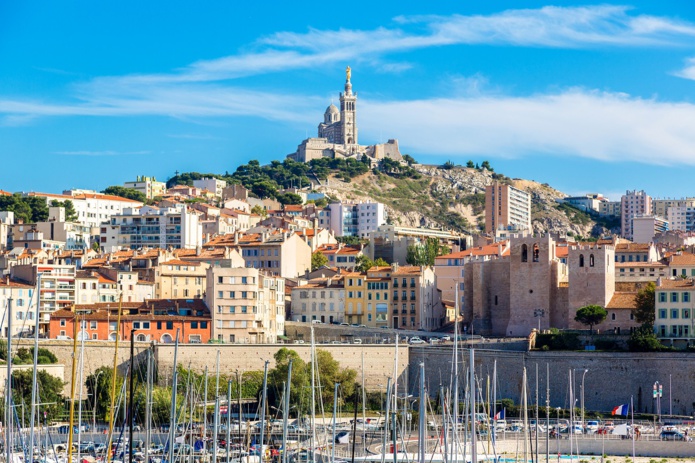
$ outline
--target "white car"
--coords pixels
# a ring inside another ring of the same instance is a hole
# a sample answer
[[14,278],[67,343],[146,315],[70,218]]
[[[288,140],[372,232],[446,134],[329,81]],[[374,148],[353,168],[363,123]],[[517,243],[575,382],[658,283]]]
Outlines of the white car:
[[426,344],[426,342],[419,337],[415,336],[411,338],[410,337],[409,344]]

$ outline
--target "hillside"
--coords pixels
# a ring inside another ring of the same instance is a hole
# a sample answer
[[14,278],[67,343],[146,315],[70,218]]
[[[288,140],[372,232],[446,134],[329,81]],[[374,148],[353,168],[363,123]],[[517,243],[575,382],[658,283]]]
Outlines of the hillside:
[[[557,232],[585,238],[598,236],[619,225],[582,212],[568,205],[559,205],[556,200],[568,196],[548,185],[521,179],[512,179],[485,168],[455,166],[449,162],[442,166],[420,165],[407,155],[410,165],[401,164],[389,159],[383,159],[378,168],[369,169],[369,161],[320,158],[305,164],[286,159],[282,162],[274,161],[262,167],[256,160],[239,166],[233,174],[216,175],[191,172],[178,175],[167,182],[169,187],[178,184],[191,184],[194,179],[212,175],[231,183],[244,184],[256,197],[272,197],[285,204],[295,204],[302,200],[296,195],[281,193],[283,189],[299,186],[326,193],[331,199],[346,200],[371,200],[385,203],[391,223],[405,226],[442,227],[456,231],[480,232],[485,227],[485,187],[495,180],[509,184],[532,194],[532,224],[535,233]],[[483,166],[490,167],[486,161]]]
[[332,175],[319,189],[333,198],[360,200],[369,199],[385,203],[391,223],[406,226],[443,227],[449,229],[475,231],[484,229],[485,219],[485,187],[497,179],[532,194],[532,223],[535,233],[568,232],[572,235],[584,237],[597,236],[608,231],[605,226],[613,227],[617,224],[603,223],[599,224],[589,215],[566,205],[559,205],[556,200],[568,196],[548,185],[521,179],[511,179],[484,169],[457,167],[446,169],[440,167],[414,164],[413,168],[420,174],[420,178],[395,178],[379,172],[370,171],[347,182]]

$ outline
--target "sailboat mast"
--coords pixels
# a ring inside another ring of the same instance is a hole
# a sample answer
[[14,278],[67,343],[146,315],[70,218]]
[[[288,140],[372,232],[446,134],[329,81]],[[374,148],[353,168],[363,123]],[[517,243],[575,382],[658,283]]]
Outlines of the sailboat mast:
[[35,421],[37,397],[37,372],[38,356],[39,334],[40,306],[41,274],[39,274],[37,278],[36,297],[36,311],[35,316],[34,339],[33,365],[32,382],[31,406],[30,427],[30,436],[29,447],[31,454],[31,458],[33,458],[34,439],[35,427]]
[[134,388],[134,345],[135,329],[131,329],[130,334],[130,364],[129,387],[128,419],[129,429],[129,462],[134,462]]
[[[336,382],[334,386],[334,398],[333,402],[332,425],[332,434],[331,455],[331,459],[330,463],[334,463],[335,461],[336,427],[336,423],[337,403],[338,389],[340,384]],[[383,453],[382,451],[382,463],[383,463]]]
[[[232,380],[228,380],[227,385],[227,418],[226,441],[226,461],[229,462],[231,433],[231,402],[232,384]],[[241,421],[238,426],[241,427]]]
[[291,383],[292,371],[292,360],[290,360],[288,366],[288,371],[287,382],[285,386],[284,399],[283,422],[282,445],[283,454],[282,455],[283,459],[283,463],[288,463],[287,435],[288,429],[288,421],[290,398]]
[[366,402],[365,379],[364,354],[364,350],[362,350],[361,366],[362,370],[361,378],[362,400],[362,408],[363,430],[363,442],[362,440],[363,447],[363,451],[366,451]]
[[426,438],[426,406],[427,400],[425,394],[425,367],[424,362],[420,364],[420,379],[419,398],[420,402],[419,413],[419,427],[418,431],[419,451],[419,463],[425,463],[425,454],[427,445]]
[[82,434],[81,430],[82,422],[82,403],[83,399],[82,395],[84,383],[83,375],[84,365],[84,349],[85,341],[83,332],[86,331],[86,322],[83,317],[82,325],[80,331],[80,345],[81,343],[79,358],[79,383],[78,416],[78,445],[77,447],[78,461],[81,461],[81,438]]
[[[79,321],[75,312],[75,323],[73,323],[73,342],[71,384],[70,403],[69,422],[68,445],[68,463],[72,463],[72,449],[74,429],[73,430],[74,422],[74,410],[75,390],[77,378],[76,379],[77,367],[77,335],[78,331],[77,329]],[[9,348],[8,349],[8,358],[10,353]]]
[[145,463],[149,463],[149,454],[151,443],[151,435],[152,391],[152,384],[153,380],[152,375],[152,352],[149,347],[147,350],[147,362],[146,379],[147,383],[146,394],[145,427],[145,442],[144,457]]
[[470,352],[469,368],[470,372],[469,389],[469,393],[471,424],[471,463],[477,463],[477,447],[476,424],[476,419],[475,376],[474,349],[471,347]]
[[219,365],[220,359],[220,352],[218,349],[216,359],[216,381],[214,418],[213,423],[213,452],[212,463],[216,463],[217,457],[218,442],[219,422],[219,387],[220,369]]
[[107,454],[107,463],[111,463],[113,455],[112,453],[113,431],[115,420],[115,401],[117,378],[118,354],[118,350],[120,335],[121,324],[122,306],[123,295],[120,293],[119,298],[117,321],[115,335],[114,357],[112,375],[112,384],[110,400],[110,406],[109,411],[110,411]]
[[263,459],[264,443],[265,423],[265,419],[267,404],[267,382],[269,361],[267,359],[264,364],[264,372],[262,390],[262,394],[260,416],[260,448],[261,462]]
[[316,359],[315,350],[314,331],[313,324],[311,327],[311,345],[310,349],[311,357],[311,428],[312,430],[310,447],[312,456],[310,462],[314,462],[313,454],[315,446],[316,438],[315,411],[315,392],[316,383],[315,385]]
[[[390,413],[391,391],[391,377],[387,378],[386,393],[386,406],[384,418],[384,429],[382,439],[382,450],[381,463],[385,463],[385,459],[387,440],[389,428]],[[335,445],[335,438],[334,443]]]
[[177,327],[174,352],[173,372],[172,379],[172,402],[170,412],[169,446],[168,457],[168,462],[173,463],[174,459],[174,450],[176,426],[176,413],[177,391],[178,375],[177,366],[177,362],[179,339],[179,330]]
[[7,321],[7,375],[5,393],[5,420],[6,428],[5,432],[6,442],[5,444],[6,458],[7,463],[11,462],[12,442],[11,434],[12,426],[11,410],[12,402],[12,377],[11,373],[12,367],[12,317],[13,319],[12,306],[13,300],[11,296],[8,298]]

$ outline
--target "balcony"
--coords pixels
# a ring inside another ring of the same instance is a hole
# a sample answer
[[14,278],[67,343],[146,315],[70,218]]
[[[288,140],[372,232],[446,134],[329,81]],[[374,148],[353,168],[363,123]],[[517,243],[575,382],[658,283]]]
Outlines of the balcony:
[[417,285],[413,282],[410,283],[410,288],[415,288],[416,286]]
[[393,286],[394,288],[398,288],[399,286],[399,284],[395,281],[394,280]]
[[393,300],[394,301],[398,301],[399,299],[398,295],[394,295]]

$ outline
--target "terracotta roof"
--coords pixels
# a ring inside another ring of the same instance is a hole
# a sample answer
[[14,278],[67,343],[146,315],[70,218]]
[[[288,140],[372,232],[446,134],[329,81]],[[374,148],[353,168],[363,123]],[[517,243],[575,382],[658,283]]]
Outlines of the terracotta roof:
[[75,278],[78,279],[99,279],[98,274],[94,273],[93,275],[93,271],[89,271],[79,270],[76,273]]
[[568,246],[557,246],[555,249],[555,253],[556,257],[560,258],[564,258],[568,257],[569,250]]
[[671,265],[695,265],[695,254],[684,252],[682,253],[677,253],[670,256],[669,260]]
[[11,196],[12,194],[12,193],[2,190],[0,190],[0,196]]
[[502,256],[507,256],[511,253],[507,245],[507,241],[502,241],[500,242],[478,247],[476,247],[450,254],[439,256],[434,260],[441,260],[462,258],[476,256],[484,256],[499,255],[500,245],[502,249]]
[[392,274],[393,276],[400,275],[419,275],[421,272],[421,267],[417,266],[400,266],[395,270],[394,270]]
[[111,279],[101,274],[98,274],[99,283],[110,284],[117,284],[117,281]]
[[637,292],[615,292],[612,298],[608,304],[607,303],[606,309],[627,309],[631,310],[636,308],[636,300]]
[[0,280],[0,288],[8,288],[13,289],[11,288],[22,289],[32,289],[35,287],[15,280],[10,279],[6,277],[1,279]]
[[187,266],[199,266],[200,264],[199,262],[189,261],[185,261],[177,259],[173,259],[166,262],[161,263],[160,265],[175,265],[182,266],[180,265]]
[[615,252],[645,252],[650,250],[651,246],[649,243],[619,243],[615,245]]
[[671,288],[676,289],[681,288],[685,289],[686,288],[695,288],[695,281],[692,279],[684,279],[679,278],[675,279],[662,279],[660,285],[657,285],[657,288]]

